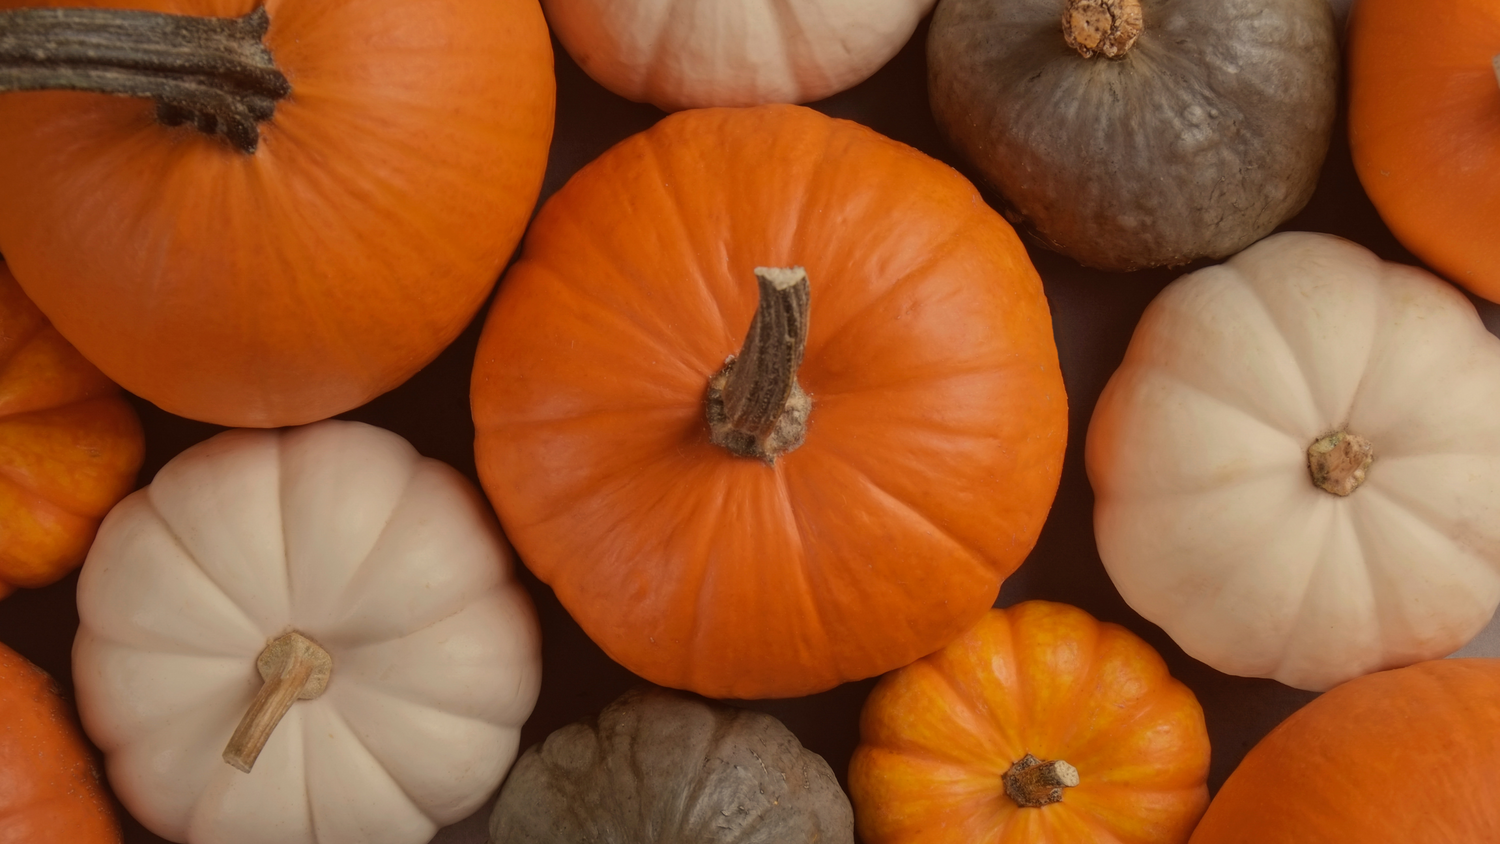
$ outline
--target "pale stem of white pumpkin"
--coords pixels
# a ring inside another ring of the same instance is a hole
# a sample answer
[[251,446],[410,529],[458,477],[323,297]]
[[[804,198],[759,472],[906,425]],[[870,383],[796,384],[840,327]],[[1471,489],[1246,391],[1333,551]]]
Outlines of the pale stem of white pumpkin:
[[1373,461],[1373,444],[1363,437],[1343,431],[1336,431],[1319,438],[1310,445],[1307,451],[1309,472],[1314,485],[1330,493],[1341,496],[1348,496],[1365,481],[1367,471]]
[[1002,776],[1003,787],[1008,797],[1021,808],[1037,808],[1063,800],[1063,788],[1076,786],[1081,782],[1077,769],[1066,761],[1060,760],[1043,761],[1028,752]]
[[244,715],[222,754],[224,761],[244,772],[249,772],[274,730],[296,700],[316,698],[324,692],[331,676],[332,660],[328,652],[316,643],[293,630],[271,642],[257,658],[257,668],[264,683]]
[[723,368],[710,378],[707,407],[711,441],[739,456],[758,458],[770,464],[780,455],[797,448],[804,439],[811,400],[796,381],[806,344],[810,295],[808,279],[804,268],[761,268],[754,269],[759,288],[759,303],[740,353],[727,359]]
[[1086,58],[1101,54],[1114,59],[1123,58],[1144,29],[1143,10],[1139,0],[1070,0],[1061,19],[1065,42]]

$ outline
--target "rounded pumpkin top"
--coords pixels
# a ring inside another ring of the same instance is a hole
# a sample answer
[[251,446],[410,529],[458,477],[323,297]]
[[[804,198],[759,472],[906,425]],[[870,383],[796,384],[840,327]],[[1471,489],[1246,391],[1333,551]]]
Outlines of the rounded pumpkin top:
[[[266,0],[270,24],[263,40],[292,89],[260,129],[259,149],[248,155],[190,125],[164,127],[150,101],[68,92],[0,93],[0,246],[22,286],[63,335],[116,382],[174,414],[225,425],[270,427],[315,421],[357,406],[407,379],[452,340],[479,309],[520,237],[540,188],[551,133],[555,85],[550,44],[538,0]],[[197,16],[240,16],[261,5],[257,0],[77,0],[49,5],[119,6]],[[0,0],[0,11],[36,5],[32,0]]]
[[[471,390],[481,479],[520,555],[606,653],[651,681],[721,698],[802,695],[905,664],[956,636],[991,605],[1001,583],[1033,546],[1056,489],[1065,441],[1066,401],[1041,282],[1013,231],[953,169],[862,127],[792,105],[682,112],[623,142],[579,172],[542,210],[497,296],[480,341]],[[705,408],[710,379],[741,349],[759,301],[755,267],[798,267],[809,277],[808,332],[796,379],[812,400],[802,444],[771,462],[734,455],[711,441]]]

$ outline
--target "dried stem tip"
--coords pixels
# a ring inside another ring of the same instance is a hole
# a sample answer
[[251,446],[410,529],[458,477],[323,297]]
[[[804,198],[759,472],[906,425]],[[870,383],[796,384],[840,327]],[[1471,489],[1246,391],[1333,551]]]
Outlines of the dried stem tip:
[[1360,436],[1341,431],[1336,431],[1320,438],[1310,445],[1307,451],[1309,470],[1313,484],[1330,493],[1341,496],[1348,496],[1365,481],[1367,471],[1373,461],[1373,447],[1370,441]]
[[1062,18],[1062,28],[1066,43],[1087,59],[1100,53],[1112,59],[1123,58],[1144,29],[1143,12],[1139,0],[1070,0]]
[[223,760],[241,771],[248,773],[276,727],[296,700],[316,698],[324,692],[331,676],[332,658],[325,649],[299,633],[292,631],[271,642],[257,658],[257,667],[264,683],[240,722],[223,753]]
[[1077,768],[1063,760],[1041,761],[1028,752],[1003,775],[1002,780],[1006,794],[1021,808],[1037,808],[1061,801],[1063,796],[1063,788],[1077,786],[1080,780]]

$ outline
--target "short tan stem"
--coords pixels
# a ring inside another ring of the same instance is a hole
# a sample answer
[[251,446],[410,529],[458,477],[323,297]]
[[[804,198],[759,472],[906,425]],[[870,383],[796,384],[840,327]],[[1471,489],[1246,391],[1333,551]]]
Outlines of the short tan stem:
[[1498,54],[1492,58],[1492,67],[1497,79],[1497,83],[1500,83],[1500,54]]
[[332,660],[327,651],[311,640],[293,630],[268,644],[257,659],[257,667],[264,683],[241,720],[223,753],[223,760],[243,772],[249,772],[274,730],[296,700],[316,698],[324,692],[331,676]]
[[811,400],[797,382],[796,375],[802,361],[807,335],[810,294],[808,278],[802,267],[754,269],[759,288],[759,303],[740,353],[729,358],[722,369],[710,378],[707,407],[711,441],[739,456],[754,457],[772,464],[777,457],[798,447],[804,439]]
[[1343,496],[1349,495],[1365,481],[1367,472],[1374,459],[1372,443],[1363,437],[1343,431],[1337,431],[1319,438],[1310,445],[1307,451],[1309,472],[1314,485],[1332,494]]
[[1114,59],[1123,58],[1144,30],[1143,12],[1140,0],[1069,0],[1062,19],[1062,28],[1066,43],[1086,58],[1101,54]]
[[1080,781],[1078,770],[1064,760],[1043,761],[1029,753],[1011,767],[1002,777],[1005,793],[1021,808],[1037,808],[1063,800],[1063,788],[1077,786]]

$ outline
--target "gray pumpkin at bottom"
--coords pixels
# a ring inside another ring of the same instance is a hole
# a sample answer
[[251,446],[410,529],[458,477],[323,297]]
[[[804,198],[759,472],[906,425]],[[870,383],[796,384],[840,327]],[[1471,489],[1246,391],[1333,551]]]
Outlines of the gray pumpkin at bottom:
[[930,104],[943,134],[1003,198],[1005,215],[1049,247],[1094,268],[1119,271],[1227,257],[1269,233],[1301,209],[1312,195],[1327,151],[1336,110],[1340,54],[1329,0],[1140,0],[1140,34],[1119,57],[1085,56],[1064,38],[1064,15],[1078,6],[1119,8],[1123,0],[940,0],[931,23],[927,45]]
[[520,757],[502,788],[490,821],[490,842],[494,844],[853,844],[852,808],[830,767],[773,717],[658,688],[643,688],[626,693],[593,718],[561,728]]

